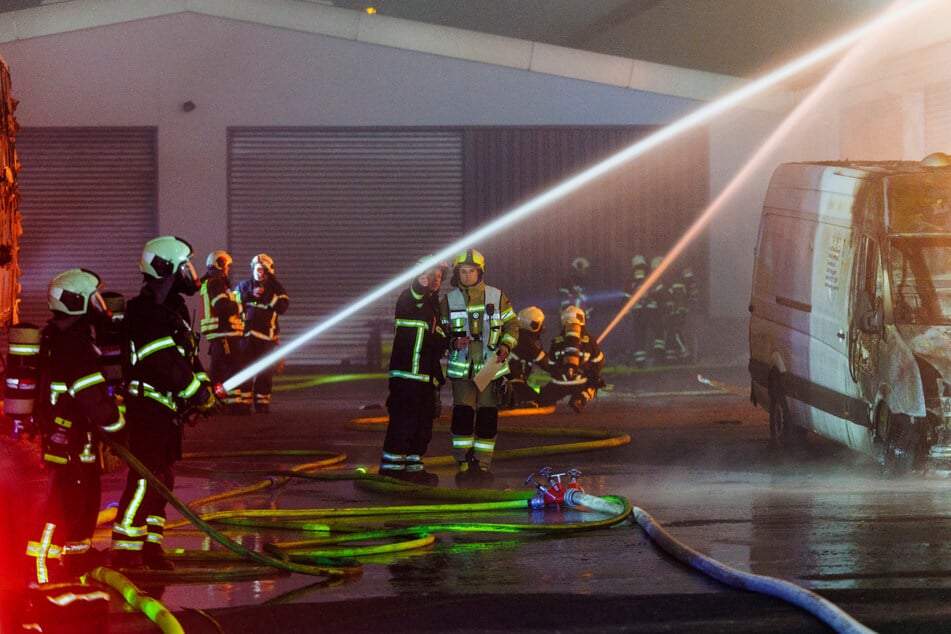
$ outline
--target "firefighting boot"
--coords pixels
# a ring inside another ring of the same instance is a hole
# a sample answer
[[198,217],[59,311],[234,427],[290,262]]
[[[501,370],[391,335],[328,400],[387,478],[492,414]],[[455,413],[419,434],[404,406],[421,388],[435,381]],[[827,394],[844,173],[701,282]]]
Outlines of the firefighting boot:
[[111,550],[108,555],[108,566],[115,570],[140,570],[145,567],[143,561],[141,551],[129,550]]
[[417,454],[410,454],[406,456],[406,468],[407,480],[415,484],[434,487],[438,485],[439,480],[438,475],[426,471],[421,455]]
[[150,570],[163,571],[171,571],[175,569],[174,564],[166,558],[164,550],[160,544],[149,542],[144,544],[142,552],[142,560],[145,567]]

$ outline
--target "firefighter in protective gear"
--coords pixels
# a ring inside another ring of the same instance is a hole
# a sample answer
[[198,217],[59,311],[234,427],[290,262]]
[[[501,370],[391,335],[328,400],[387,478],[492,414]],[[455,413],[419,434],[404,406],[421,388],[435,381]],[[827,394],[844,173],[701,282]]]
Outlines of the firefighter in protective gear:
[[[632,307],[630,312],[633,329],[633,353],[635,366],[643,368],[647,366],[648,359],[647,346],[647,339],[649,327],[649,319],[647,308],[648,298],[646,292]],[[643,285],[648,275],[648,265],[643,255],[634,255],[631,261],[631,273],[624,287],[624,294],[629,300]]]
[[[240,346],[244,332],[244,323],[242,317],[242,308],[232,287],[229,276],[233,258],[224,250],[215,250],[208,254],[206,261],[207,270],[201,281],[200,293],[202,301],[202,316],[200,324],[201,333],[208,342],[210,363],[208,373],[213,382],[222,383],[242,369]],[[234,414],[247,414],[250,403],[245,406],[239,389],[235,388],[227,393],[223,401],[225,411]]]
[[417,484],[437,486],[438,476],[425,470],[423,459],[432,437],[433,419],[439,414],[439,389],[445,381],[440,362],[447,349],[448,339],[443,329],[439,308],[439,289],[449,268],[443,262],[428,269],[415,278],[408,289],[404,290],[397,299],[395,310],[394,335],[389,367],[389,395],[386,402],[389,418],[383,448],[379,473]]
[[[253,257],[251,261],[252,277],[239,283],[237,289],[238,300],[243,307],[245,327],[242,356],[244,364],[249,365],[273,351],[279,344],[279,316],[285,313],[289,304],[289,297],[275,274],[274,261],[269,255],[262,253]],[[270,410],[274,370],[272,366],[264,369],[241,386],[242,400],[245,407],[253,406],[258,414],[267,414]]]
[[582,308],[586,315],[590,317],[591,310],[585,291],[586,277],[591,265],[587,258],[578,256],[573,260],[559,290],[561,297],[560,307],[562,311],[569,306],[574,306]]
[[[665,310],[668,292],[662,280],[658,277],[646,294],[647,300],[645,313],[647,325],[648,342],[651,347],[650,356],[652,360],[656,362],[663,361],[666,357],[666,341]],[[659,256],[654,256],[651,261],[651,273],[655,272],[661,265],[663,258]]]
[[691,267],[684,267],[680,278],[670,285],[669,296],[667,302],[667,341],[666,352],[668,361],[677,362],[682,362],[690,359],[692,353],[687,343],[687,322],[693,308],[699,300],[699,288]]
[[[498,422],[498,401],[495,386],[508,373],[507,358],[517,342],[519,325],[516,314],[507,297],[500,289],[485,284],[485,258],[478,250],[470,249],[455,257],[451,281],[453,288],[440,300],[440,310],[445,329],[450,337],[447,373],[452,382],[453,408],[451,424],[452,454],[458,464],[457,483],[491,481],[490,468],[496,442]],[[502,363],[492,383],[481,392],[473,379],[490,359]]]
[[[128,302],[125,321],[129,338],[130,356],[127,377],[127,426],[129,430],[129,450],[171,490],[173,486],[173,465],[181,456],[183,425],[197,415],[212,415],[219,407],[219,396],[224,396],[221,386],[212,384],[203,369],[198,354],[198,334],[192,330],[184,295],[193,295],[198,291],[199,281],[191,261],[192,246],[176,236],[162,236],[145,243],[140,263],[144,284],[139,294]],[[165,499],[140,475],[130,468],[112,531],[113,566],[119,568],[173,569],[164,552]]]
[[76,577],[104,562],[91,545],[101,501],[101,445],[98,435],[103,433],[116,434],[125,426],[125,418],[118,403],[110,393],[101,370],[99,354],[94,342],[92,326],[95,319],[104,318],[107,308],[99,292],[100,280],[96,274],[83,269],[71,269],[53,277],[48,288],[48,302],[53,315],[41,334],[39,376],[35,413],[42,436],[42,459],[48,471],[47,495],[36,527],[32,529],[26,552],[30,565],[29,582],[41,584],[60,581],[68,577]]
[[570,396],[569,405],[573,410],[580,414],[587,402],[597,395],[597,390],[605,385],[601,376],[604,361],[604,357],[595,338],[590,336],[586,328],[584,312],[579,307],[569,306],[561,314],[561,331],[552,342],[549,354],[550,373],[553,379],[541,389],[540,397],[542,406],[553,405],[566,396]]
[[544,325],[545,315],[537,306],[530,306],[519,311],[517,315],[519,326],[518,342],[509,357],[509,373],[507,380],[510,391],[511,404],[515,407],[538,407],[538,394],[527,382],[535,367],[547,369],[547,356],[540,337],[545,331]]

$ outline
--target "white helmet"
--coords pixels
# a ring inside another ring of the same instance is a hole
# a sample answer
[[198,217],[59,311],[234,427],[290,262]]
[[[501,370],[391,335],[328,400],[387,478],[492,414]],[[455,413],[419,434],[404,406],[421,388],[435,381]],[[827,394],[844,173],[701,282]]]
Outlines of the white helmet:
[[140,262],[140,270],[145,274],[156,279],[159,279],[172,276],[179,272],[180,268],[187,263],[190,267],[190,257],[194,254],[191,245],[186,241],[174,236],[162,236],[147,242],[143,250]]
[[104,300],[98,291],[101,285],[101,280],[96,274],[84,269],[77,268],[68,270],[57,275],[50,282],[48,288],[48,305],[51,310],[71,315],[85,315],[90,307],[103,312],[107,312]]
[[562,326],[568,326],[572,325],[583,326],[585,325],[585,314],[582,309],[573,305],[571,305],[562,310],[561,317],[561,322]]
[[534,306],[530,306],[525,308],[518,312],[518,320],[521,328],[528,330],[534,333],[542,332],[544,330],[543,325],[545,317],[544,313],[538,308]]
[[584,257],[576,257],[572,262],[571,267],[576,271],[580,273],[586,272],[590,267],[590,263],[588,259]]
[[252,272],[259,266],[263,267],[268,273],[274,274],[274,259],[265,253],[261,253],[254,256],[251,261],[251,268]]
[[215,250],[208,254],[206,261],[206,267],[213,268],[223,271],[233,263],[233,258],[227,251],[221,250]]

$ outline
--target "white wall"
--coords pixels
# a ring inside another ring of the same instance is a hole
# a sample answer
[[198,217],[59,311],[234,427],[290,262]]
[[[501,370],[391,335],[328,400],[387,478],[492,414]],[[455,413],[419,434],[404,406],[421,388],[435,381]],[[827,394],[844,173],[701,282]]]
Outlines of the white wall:
[[[17,115],[22,126],[64,126],[141,125],[158,126],[160,233],[177,233],[193,242],[198,254],[222,245],[225,238],[226,182],[226,127],[243,125],[334,126],[395,125],[662,124],[694,106],[691,100],[581,81],[191,13],[177,14],[0,44],[0,52],[12,68],[14,94],[21,102]],[[185,113],[180,104],[190,100],[198,107]]]

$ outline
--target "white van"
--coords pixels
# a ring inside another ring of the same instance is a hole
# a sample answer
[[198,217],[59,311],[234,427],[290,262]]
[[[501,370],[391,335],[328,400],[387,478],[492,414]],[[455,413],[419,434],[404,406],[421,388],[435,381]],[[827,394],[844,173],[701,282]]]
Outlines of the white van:
[[871,455],[893,470],[926,469],[951,474],[951,157],[938,152],[920,161],[787,163],[775,169],[765,199],[755,253],[749,328],[751,399],[769,412],[772,439],[779,447],[799,446],[810,431]]

